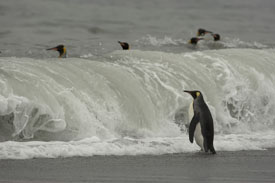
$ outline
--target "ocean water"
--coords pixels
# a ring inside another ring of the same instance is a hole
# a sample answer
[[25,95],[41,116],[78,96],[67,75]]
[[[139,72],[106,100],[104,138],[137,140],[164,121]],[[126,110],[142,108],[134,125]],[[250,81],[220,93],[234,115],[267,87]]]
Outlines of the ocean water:
[[[0,151],[0,159],[56,158],[60,157],[106,155],[130,155],[196,152],[200,150],[198,146],[189,142],[187,132],[188,122],[188,108],[192,100],[190,96],[182,91],[196,89],[202,92],[213,116],[215,129],[214,145],[217,151],[262,150],[275,147],[275,67],[274,32],[275,2],[255,0],[249,1],[171,1],[157,0],[153,1],[99,0],[59,1],[47,0],[0,1]],[[197,28],[205,28],[221,35],[221,42],[212,42],[211,37],[199,42],[197,46],[190,46],[187,40],[196,35]],[[57,53],[46,49],[63,43],[68,49],[68,58],[59,60]],[[131,50],[121,50],[118,40],[130,42]]]

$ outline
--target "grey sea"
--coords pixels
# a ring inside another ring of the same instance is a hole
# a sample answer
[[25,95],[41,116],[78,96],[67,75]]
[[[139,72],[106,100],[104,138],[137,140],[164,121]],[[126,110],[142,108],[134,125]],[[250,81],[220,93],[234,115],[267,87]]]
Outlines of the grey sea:
[[[43,183],[50,182],[275,182],[274,162],[275,150],[275,36],[275,1],[271,0],[189,0],[108,0],[0,0],[0,182],[39,182]],[[193,99],[182,90],[200,90],[211,112],[214,123],[214,146],[218,155],[213,155],[201,152],[198,145],[189,143],[188,128],[190,122],[189,109]],[[189,43],[190,38],[197,37],[197,29],[204,29],[212,32],[198,38],[204,38],[195,45]],[[67,58],[58,58],[59,52],[48,49],[62,44],[66,47]],[[128,42],[131,50],[123,50],[117,41]],[[212,34],[220,34],[220,41],[214,41]]]

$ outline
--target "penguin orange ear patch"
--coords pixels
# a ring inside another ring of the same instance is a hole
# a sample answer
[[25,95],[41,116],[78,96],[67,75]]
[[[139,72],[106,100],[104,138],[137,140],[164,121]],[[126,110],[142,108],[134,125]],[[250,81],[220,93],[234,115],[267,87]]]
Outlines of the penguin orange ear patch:
[[200,96],[200,92],[196,92],[196,95],[197,97]]
[[63,47],[63,52],[66,53],[66,49],[67,48]]

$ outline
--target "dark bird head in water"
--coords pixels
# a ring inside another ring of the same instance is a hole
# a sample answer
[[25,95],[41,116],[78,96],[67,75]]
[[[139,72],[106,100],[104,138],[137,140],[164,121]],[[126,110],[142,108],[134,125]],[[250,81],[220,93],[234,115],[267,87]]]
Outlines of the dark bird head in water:
[[203,40],[203,38],[200,38],[194,37],[190,39],[189,42],[191,44],[196,45],[197,44],[199,40]]
[[202,97],[202,93],[200,91],[196,90],[192,91],[184,90],[184,92],[189,93],[193,98],[194,99],[195,99],[200,96]]
[[208,33],[212,33],[213,32],[203,29],[199,28],[201,29],[198,29],[197,36],[203,36]]
[[218,34],[212,34],[212,35],[214,39],[214,41],[219,41],[220,39],[220,35]]
[[59,58],[66,58],[66,49],[64,45],[59,45],[57,46],[52,48],[46,49],[49,50],[54,50],[59,52]]
[[122,42],[118,41],[118,42],[121,46],[123,50],[129,50],[130,48],[128,43],[126,42]]

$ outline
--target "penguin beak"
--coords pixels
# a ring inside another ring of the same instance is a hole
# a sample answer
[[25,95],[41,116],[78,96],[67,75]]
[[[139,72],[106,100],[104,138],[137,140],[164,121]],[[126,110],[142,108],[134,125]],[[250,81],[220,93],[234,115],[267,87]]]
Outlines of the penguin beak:
[[118,42],[123,48],[124,45],[125,44],[119,41]]
[[189,40],[188,43],[191,44],[191,40]]
[[48,50],[53,50],[57,51],[57,47],[52,47],[54,48],[45,49]]
[[184,90],[183,92],[190,94],[192,97],[194,95],[194,91],[192,91]]
[[197,96],[196,95],[194,92],[195,91],[189,91],[185,90],[183,92],[188,93],[193,97],[191,98],[196,99]]

